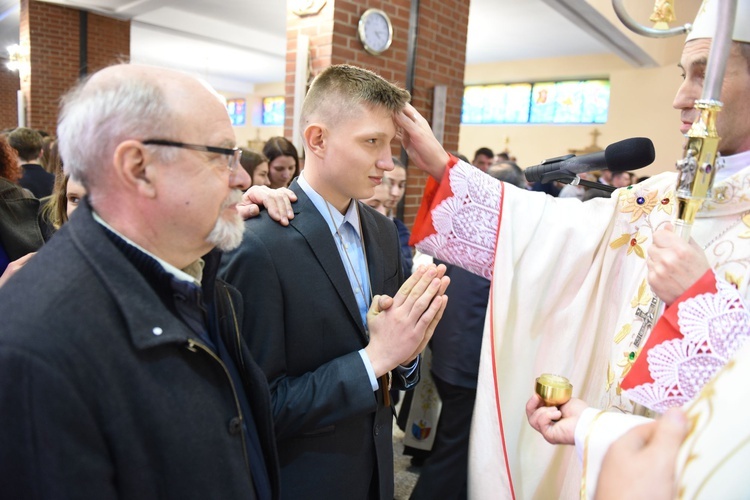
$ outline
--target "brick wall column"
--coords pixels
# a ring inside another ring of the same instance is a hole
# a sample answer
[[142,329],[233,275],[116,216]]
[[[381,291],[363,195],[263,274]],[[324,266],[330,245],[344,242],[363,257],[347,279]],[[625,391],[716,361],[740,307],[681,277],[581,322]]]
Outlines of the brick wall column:
[[[294,89],[297,36],[302,34],[310,36],[310,54],[312,77],[331,64],[351,64],[372,70],[394,83],[406,88],[408,49],[409,23],[411,0],[328,0],[322,10],[316,15],[300,18],[288,8],[287,21],[286,94],[285,136],[291,138],[294,107]],[[457,150],[463,91],[466,39],[469,9],[469,0],[420,0],[417,33],[414,86],[412,90],[412,103],[428,121],[432,121],[433,91],[436,85],[447,85],[447,101],[445,119],[444,146],[447,150]],[[357,36],[357,26],[360,16],[369,8],[377,8],[386,12],[391,19],[394,34],[392,46],[380,56],[373,56],[365,51]],[[405,202],[405,222],[411,226],[420,202],[427,177],[410,164]],[[394,143],[394,154],[399,149]]]
[[[9,71],[6,66],[7,60],[0,58],[0,130],[11,128],[15,128],[18,124],[17,115],[17,92],[20,88],[20,83],[18,73]],[[4,47],[0,47],[0,50],[4,50]]]
[[[77,82],[80,71],[80,49],[81,11],[35,0],[21,0],[20,31],[20,43],[29,51],[30,73],[21,77],[21,85],[26,101],[26,122],[28,127],[45,130],[53,135],[55,131],[60,97]],[[86,13],[87,56],[86,61],[89,73],[130,56],[130,22],[118,20],[91,13]]]

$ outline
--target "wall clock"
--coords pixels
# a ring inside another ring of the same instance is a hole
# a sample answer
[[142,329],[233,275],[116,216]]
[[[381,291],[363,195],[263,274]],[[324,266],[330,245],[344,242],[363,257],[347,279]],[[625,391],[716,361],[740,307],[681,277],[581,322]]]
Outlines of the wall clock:
[[365,11],[360,18],[358,25],[358,36],[364,47],[367,52],[374,55],[379,55],[389,48],[392,42],[393,36],[393,30],[391,22],[387,14],[383,10],[371,8]]

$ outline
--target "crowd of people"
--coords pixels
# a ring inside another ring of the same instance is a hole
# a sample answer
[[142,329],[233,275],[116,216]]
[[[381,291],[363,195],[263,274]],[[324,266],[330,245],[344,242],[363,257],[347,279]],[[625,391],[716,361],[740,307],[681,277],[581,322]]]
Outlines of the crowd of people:
[[[43,130],[36,130],[26,127],[4,130],[0,136],[0,147],[2,151],[2,168],[0,175],[2,212],[4,216],[0,226],[0,285],[25,264],[44,242],[67,221],[87,192],[83,184],[65,171],[60,157],[58,140]],[[288,187],[292,180],[299,172],[299,159],[295,148],[290,141],[283,137],[272,137],[264,144],[263,153],[242,147],[241,165],[250,177],[249,186],[264,186],[275,189]],[[21,205],[27,208],[22,215]],[[38,226],[41,238],[35,233]]]
[[[405,279],[398,228],[391,220],[359,203],[393,166],[389,146],[396,133],[392,115],[403,108],[410,94],[370,72],[349,66],[333,66],[318,76],[305,105],[307,166],[292,183],[299,161],[289,140],[273,138],[260,154],[242,155],[220,98],[202,83],[178,72],[136,65],[116,65],[87,78],[64,98],[57,133],[64,170],[56,182],[70,208],[80,201],[70,221],[66,211],[41,209],[41,195],[57,200],[53,193],[29,193],[15,182],[36,167],[40,151],[19,152],[3,139],[3,221],[2,246],[8,265],[0,292],[0,308],[4,323],[0,343],[0,371],[15,382],[0,389],[0,411],[8,425],[0,435],[0,467],[4,493],[12,497],[160,498],[328,498],[340,496],[393,499],[390,389],[408,389],[419,381],[420,356],[447,302],[444,266],[424,266]],[[254,212],[248,202],[264,201],[268,210],[244,223],[237,208]],[[48,213],[54,235],[46,243],[40,215]],[[334,112],[331,102],[350,101],[348,117]],[[267,196],[272,190],[285,198],[277,208]],[[343,468],[348,469],[347,482],[328,471]],[[249,235],[265,233],[263,250]],[[9,137],[37,135],[33,130],[16,130]],[[73,180],[87,190],[81,201]],[[21,291],[35,289],[33,302]],[[38,252],[20,263],[16,256]],[[309,276],[308,286],[300,286],[300,276]]]
[[[471,164],[483,172],[492,175],[493,170],[508,168],[521,172],[518,179],[524,179],[524,183],[520,187],[530,190],[543,192],[554,197],[564,198],[568,197],[586,201],[598,197],[608,197],[613,189],[626,187],[647,180],[648,176],[638,176],[634,173],[626,171],[620,172],[614,172],[607,170],[599,170],[579,174],[579,178],[604,186],[600,189],[578,185],[567,184],[557,181],[542,183],[541,181],[533,182],[526,181],[518,165],[516,157],[511,155],[507,150],[496,154],[488,147],[481,147],[475,151]],[[466,158],[457,153],[456,156],[460,158],[467,163],[470,163]],[[511,183],[516,184],[512,179]]]
[[[692,240],[674,234],[676,174],[668,172],[645,180],[605,171],[590,180],[616,187],[617,191],[529,185],[514,157],[482,146],[470,161],[443,148],[404,90],[370,71],[347,65],[334,65],[317,74],[301,107],[303,159],[288,138],[272,137],[259,152],[239,147],[221,97],[203,82],[177,71],[121,63],[90,75],[63,97],[55,137],[23,126],[0,134],[0,378],[0,483],[7,498],[343,498],[394,499],[392,431],[395,405],[403,391],[430,390],[442,400],[412,498],[618,498],[624,495],[671,499],[678,492],[726,498],[750,492],[744,474],[746,431],[736,421],[735,399],[750,369],[750,314],[748,308],[750,201],[750,124],[745,113],[750,94],[750,1],[741,0],[723,84],[715,194],[697,214]],[[675,98],[684,134],[695,120],[715,25],[709,1],[687,35],[680,64],[685,76]],[[399,139],[411,164],[430,176],[413,230],[401,220],[408,168],[391,151]],[[551,407],[530,389],[541,370],[567,376],[576,397]],[[410,412],[420,400],[401,401],[405,432],[427,437]],[[648,309],[656,296],[667,306],[661,318]],[[412,252],[433,256],[428,264]]]

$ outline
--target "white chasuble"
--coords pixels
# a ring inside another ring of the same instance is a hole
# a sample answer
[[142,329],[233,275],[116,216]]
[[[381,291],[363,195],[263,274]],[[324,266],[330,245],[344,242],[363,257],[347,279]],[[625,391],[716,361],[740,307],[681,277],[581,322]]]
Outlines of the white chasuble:
[[[682,401],[690,426],[688,435],[681,447],[677,462],[676,491],[679,498],[737,498],[746,496],[750,489],[750,476],[744,473],[750,454],[750,431],[741,415],[750,409],[748,381],[750,377],[750,342],[750,314],[739,292],[734,286],[718,279],[712,291],[687,297],[678,304],[677,322],[684,335],[656,345],[649,352],[650,364],[654,382],[647,384],[655,395],[654,385],[664,391],[679,386],[672,399]],[[602,460],[610,444],[631,428],[651,420],[635,415],[604,413],[588,408],[582,415],[576,428],[576,446],[584,462],[586,499],[593,500]],[[657,404],[666,398],[654,398]],[[710,374],[710,380],[702,380]]]
[[739,352],[703,390],[699,396],[686,410],[690,426],[689,434],[682,445],[677,459],[676,488],[678,498],[692,499],[745,498],[750,494],[750,475],[747,470],[747,465],[750,461],[750,430],[744,417],[750,410],[748,384],[750,380],[750,343],[746,342]]
[[[638,185],[616,191],[611,198],[599,198],[583,203],[576,199],[559,199],[501,183],[471,166],[453,159],[439,185],[430,179],[411,239],[419,250],[493,280],[483,343],[470,449],[469,492],[471,498],[578,498],[582,473],[572,447],[550,445],[527,423],[524,406],[533,393],[535,378],[546,371],[569,377],[575,395],[596,408],[631,413],[633,404],[622,394],[621,383],[640,351],[634,344],[650,301],[645,258],[655,230],[674,217],[674,173],[659,174]],[[746,170],[715,187],[716,201],[706,204],[695,224],[693,234],[699,244],[708,245],[707,254],[716,272],[744,290],[750,275],[750,245],[739,236],[750,231],[750,203],[750,170]]]

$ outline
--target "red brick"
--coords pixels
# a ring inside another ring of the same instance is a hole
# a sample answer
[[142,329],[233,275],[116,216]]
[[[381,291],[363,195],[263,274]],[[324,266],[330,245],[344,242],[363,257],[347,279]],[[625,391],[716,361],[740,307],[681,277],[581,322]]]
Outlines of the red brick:
[[[30,47],[31,74],[21,84],[27,99],[27,125],[54,133],[57,119],[58,105],[61,96],[77,81],[79,74],[79,10],[33,0],[21,0],[20,39],[23,46]],[[130,23],[94,14],[88,13],[88,71],[92,72],[116,62],[129,59],[130,35]]]
[[6,67],[7,60],[0,58],[0,130],[18,127],[17,112],[17,91],[20,90],[20,83],[18,73],[9,71]]
[[[358,0],[338,0],[334,2],[328,2],[319,15],[301,19],[294,15],[288,16],[287,39],[296,39],[297,33],[312,26],[318,29],[311,34],[312,69],[315,75],[330,64],[351,63],[374,70],[388,80],[403,85],[406,80],[409,20],[411,0],[372,0],[366,4]],[[444,146],[449,150],[456,150],[458,145],[458,132],[463,94],[463,80],[465,65],[465,50],[469,5],[469,0],[421,0],[417,42],[416,73],[412,103],[427,119],[431,120],[434,86],[439,84],[448,85]],[[367,7],[379,8],[388,12],[394,27],[394,41],[391,48],[380,56],[373,56],[365,52],[356,35],[357,20]],[[405,221],[410,227],[418,208],[427,176],[410,165],[408,169],[407,195],[405,201]],[[284,131],[286,138],[291,138],[292,128],[294,69],[289,70],[289,62],[295,58],[287,54],[286,90],[288,101]],[[395,155],[399,152],[399,145],[395,142],[392,146]]]

